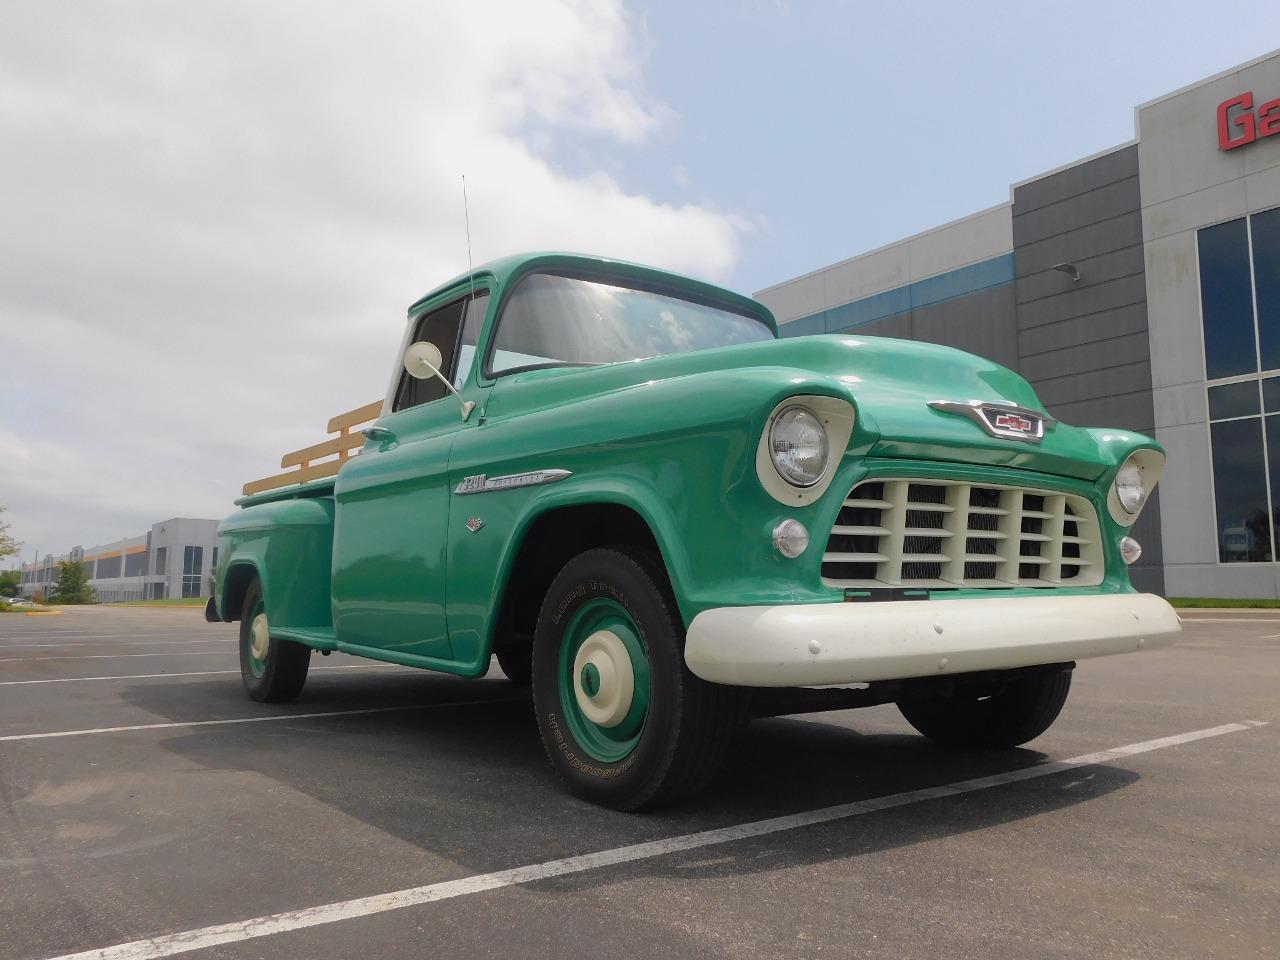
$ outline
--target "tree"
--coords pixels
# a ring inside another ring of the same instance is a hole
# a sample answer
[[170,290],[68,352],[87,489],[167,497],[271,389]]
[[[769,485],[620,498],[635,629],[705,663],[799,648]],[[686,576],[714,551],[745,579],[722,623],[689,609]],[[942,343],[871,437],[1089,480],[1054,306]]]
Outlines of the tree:
[[17,595],[20,581],[20,574],[18,570],[8,570],[4,571],[0,571],[0,597],[12,597]]
[[[9,532],[11,526],[0,518],[0,559],[8,556],[17,554],[19,548],[21,544],[13,539]],[[7,511],[7,507],[0,505],[0,515]]]
[[88,583],[88,576],[83,563],[73,560],[61,562],[58,579],[50,596],[50,602],[65,604],[90,604],[95,602],[94,590]]

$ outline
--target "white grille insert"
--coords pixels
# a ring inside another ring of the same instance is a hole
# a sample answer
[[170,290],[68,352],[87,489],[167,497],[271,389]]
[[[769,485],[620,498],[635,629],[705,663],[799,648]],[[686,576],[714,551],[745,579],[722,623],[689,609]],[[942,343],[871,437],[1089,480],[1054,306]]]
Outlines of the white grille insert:
[[843,504],[825,550],[821,569],[824,582],[831,586],[872,588],[888,586],[927,587],[1093,586],[1102,582],[1104,563],[1097,514],[1092,504],[1084,497],[1044,490],[937,480],[867,480],[856,487]]

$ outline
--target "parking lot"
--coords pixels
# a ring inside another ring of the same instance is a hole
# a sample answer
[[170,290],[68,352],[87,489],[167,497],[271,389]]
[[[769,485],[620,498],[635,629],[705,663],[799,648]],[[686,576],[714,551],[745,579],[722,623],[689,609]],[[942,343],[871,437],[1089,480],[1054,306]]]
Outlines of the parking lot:
[[1188,620],[1181,645],[1171,650],[1083,663],[1059,723],[1027,749],[989,755],[947,755],[914,734],[892,707],[756,721],[744,732],[717,788],[690,807],[637,816],[597,809],[562,793],[543,755],[526,691],[500,676],[468,681],[337,656],[315,658],[304,695],[291,706],[253,704],[240,690],[234,626],[206,624],[197,610],[94,607],[44,617],[0,616],[0,955],[7,958],[192,956],[317,958],[454,956],[769,957],[1259,957],[1280,955],[1280,618]]

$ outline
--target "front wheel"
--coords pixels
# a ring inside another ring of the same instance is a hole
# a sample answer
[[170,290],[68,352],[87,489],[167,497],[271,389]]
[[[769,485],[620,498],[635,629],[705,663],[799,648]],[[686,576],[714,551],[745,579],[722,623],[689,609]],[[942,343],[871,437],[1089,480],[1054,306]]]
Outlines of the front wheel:
[[935,691],[920,691],[899,701],[898,706],[903,715],[916,730],[942,746],[971,750],[1013,748],[1034,739],[1046,731],[1061,711],[1070,688],[1072,675],[1069,669],[1016,676],[995,687],[975,684],[964,684]]
[[585,799],[624,811],[686,798],[705,787],[717,772],[729,745],[736,718],[737,695],[733,689],[704,682],[687,670],[683,655],[685,632],[660,561],[654,555],[630,548],[600,548],[584,552],[565,565],[551,585],[540,611],[533,646],[533,697],[540,731],[549,759],[570,791]]
[[301,692],[307,676],[311,649],[305,645],[271,636],[260,582],[255,579],[246,592],[240,625],[239,653],[242,679],[247,692],[252,699],[262,702],[288,702],[294,700]]

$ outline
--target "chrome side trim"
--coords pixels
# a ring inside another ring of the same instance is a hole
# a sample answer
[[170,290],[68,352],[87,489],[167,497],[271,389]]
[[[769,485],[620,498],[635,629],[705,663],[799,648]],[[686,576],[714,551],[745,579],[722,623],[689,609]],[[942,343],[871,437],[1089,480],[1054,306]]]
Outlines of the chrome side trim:
[[[991,436],[1033,443],[1040,443],[1046,430],[1056,425],[1056,420],[1041,412],[1002,401],[951,401],[936,400],[926,402],[930,408],[943,412],[964,416],[974,421]],[[1002,416],[1013,417],[1029,422],[1029,429],[1011,429],[1000,426],[997,418]]]
[[560,481],[572,475],[571,471],[560,469],[547,469],[490,478],[483,474],[466,477],[455,487],[454,494],[459,495],[470,495],[545,484]]

